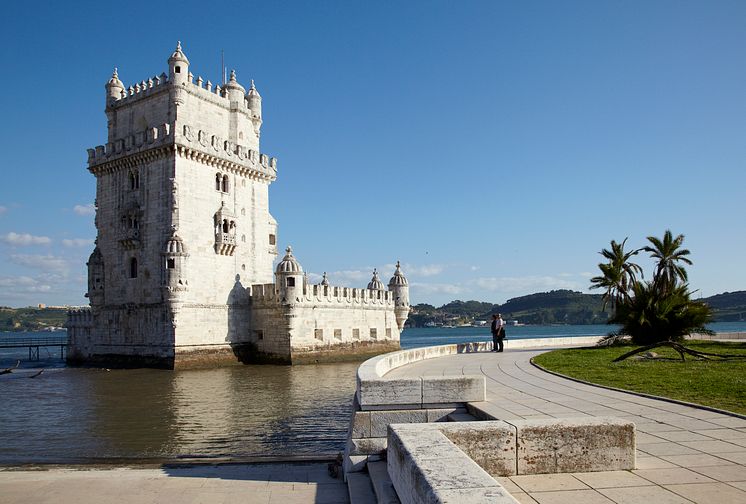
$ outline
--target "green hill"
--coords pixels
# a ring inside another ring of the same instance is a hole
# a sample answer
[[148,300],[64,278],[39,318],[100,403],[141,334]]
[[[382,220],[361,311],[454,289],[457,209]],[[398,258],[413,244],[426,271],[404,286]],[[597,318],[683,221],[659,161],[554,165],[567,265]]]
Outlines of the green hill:
[[715,320],[725,322],[746,320],[746,291],[737,291],[735,292],[727,292],[702,299],[702,301],[710,305],[713,310],[713,315]]
[[67,308],[18,308],[0,307],[0,331],[28,331],[41,330],[51,327],[60,327],[64,325],[67,314]]

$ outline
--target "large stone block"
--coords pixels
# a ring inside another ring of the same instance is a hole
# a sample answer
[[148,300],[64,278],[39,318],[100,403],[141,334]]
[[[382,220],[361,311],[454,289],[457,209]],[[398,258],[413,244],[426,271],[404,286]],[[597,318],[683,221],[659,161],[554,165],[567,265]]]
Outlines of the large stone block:
[[350,430],[352,438],[365,438],[371,436],[371,412],[353,411],[351,419]]
[[515,475],[517,470],[516,457],[516,428],[508,423],[500,421],[489,421],[485,422],[447,423],[439,425],[438,429],[452,442],[463,451],[482,468],[494,477]]
[[[444,502],[485,502],[489,491],[502,488],[496,481],[439,431],[430,427],[406,425],[393,425],[389,427],[387,467],[389,475],[400,499],[403,504],[437,503]],[[460,493],[469,499],[459,501],[455,500]],[[515,502],[509,500],[497,502]]]
[[517,443],[517,474],[538,474],[572,472],[584,472],[635,469],[635,423],[615,418],[594,417],[590,418],[509,421],[516,427]]
[[484,376],[451,376],[431,377],[427,376],[422,378],[422,402],[427,404],[450,403],[465,403],[473,401],[484,401],[486,397],[486,388]]
[[498,487],[475,488],[462,489],[438,489],[433,492],[432,501],[441,504],[520,504],[506,489],[499,485]]
[[349,440],[351,444],[350,449],[350,455],[380,455],[387,449],[387,437],[380,437],[372,438],[368,438],[354,439]]
[[427,410],[413,410],[374,411],[370,411],[370,423],[371,427],[370,434],[371,437],[386,437],[389,424],[412,424],[427,423]]
[[410,405],[414,404],[418,405],[422,404],[422,378],[413,378],[411,379],[385,379],[360,381],[358,385],[358,399],[361,409],[365,410],[370,406],[393,405]]

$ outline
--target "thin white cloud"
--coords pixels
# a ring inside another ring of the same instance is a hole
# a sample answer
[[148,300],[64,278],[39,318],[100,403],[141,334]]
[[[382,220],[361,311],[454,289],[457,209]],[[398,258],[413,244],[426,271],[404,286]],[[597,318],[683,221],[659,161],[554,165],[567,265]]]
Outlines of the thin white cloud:
[[83,216],[94,215],[96,210],[94,204],[89,204],[85,205],[75,205],[72,210],[78,215]]
[[410,288],[415,294],[449,294],[453,295],[465,292],[465,289],[460,285],[445,283],[428,283],[410,282]]
[[51,255],[39,255],[13,254],[9,258],[10,262],[22,266],[43,271],[65,274],[69,271],[69,264],[62,258]]
[[4,206],[0,205],[0,215],[1,215],[5,214],[8,210],[8,208]]
[[0,288],[11,290],[15,293],[38,293],[49,292],[52,290],[52,286],[31,277],[25,276],[6,277],[0,277]]
[[13,232],[9,232],[4,236],[0,237],[0,241],[9,245],[18,246],[41,245],[47,245],[51,244],[51,239],[44,236],[36,236],[26,233],[21,234]]
[[63,246],[68,247],[83,247],[92,245],[94,241],[93,239],[79,238],[72,239],[63,239],[62,242]]
[[564,289],[578,290],[584,288],[579,282],[563,277],[559,276],[536,276],[514,277],[487,277],[475,279],[474,284],[481,290],[492,292],[498,292],[508,294],[527,294],[551,290]]
[[429,277],[438,275],[444,271],[444,266],[435,264],[428,265],[416,266],[409,264],[405,264],[403,268],[405,275],[415,277]]

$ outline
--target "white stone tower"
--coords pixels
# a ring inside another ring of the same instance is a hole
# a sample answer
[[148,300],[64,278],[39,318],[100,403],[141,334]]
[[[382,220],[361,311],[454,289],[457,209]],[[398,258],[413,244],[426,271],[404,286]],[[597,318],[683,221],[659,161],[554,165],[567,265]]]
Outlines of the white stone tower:
[[173,366],[223,356],[234,359],[249,336],[249,300],[246,288],[255,283],[272,283],[278,225],[269,213],[268,186],[276,179],[276,161],[258,152],[262,119],[261,98],[252,81],[248,94],[232,73],[223,87],[193,76],[189,61],[179,44],[168,59],[168,71],[125,88],[116,69],[106,85],[107,144],[89,150],[88,169],[97,178],[96,209],[97,245],[89,260],[90,327],[83,331],[71,331],[70,360]]

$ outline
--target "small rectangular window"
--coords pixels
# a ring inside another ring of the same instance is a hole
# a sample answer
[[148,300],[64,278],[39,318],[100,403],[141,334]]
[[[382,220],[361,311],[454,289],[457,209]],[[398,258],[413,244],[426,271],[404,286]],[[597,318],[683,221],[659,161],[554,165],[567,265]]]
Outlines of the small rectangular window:
[[360,338],[360,332],[359,328],[354,328],[352,331],[352,336],[354,340],[359,340]]
[[387,339],[390,339],[391,337],[391,328],[386,328],[385,331],[385,335]]
[[370,328],[370,338],[373,339],[377,339],[377,328]]
[[171,258],[167,259],[167,268],[170,269],[174,269],[175,267],[175,259]]
[[269,244],[271,245],[275,245],[276,243],[276,235],[272,234],[270,234],[269,237]]
[[314,335],[315,339],[322,341],[323,341],[323,329],[315,329],[314,331]]
[[342,339],[342,330],[340,329],[334,329],[334,338],[340,340]]
[[290,277],[288,278],[287,279],[287,287],[294,287],[295,285],[295,278],[291,277]]

